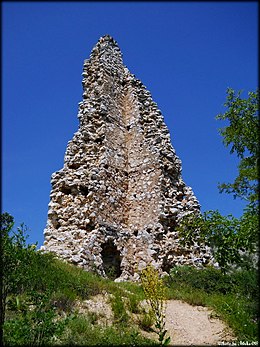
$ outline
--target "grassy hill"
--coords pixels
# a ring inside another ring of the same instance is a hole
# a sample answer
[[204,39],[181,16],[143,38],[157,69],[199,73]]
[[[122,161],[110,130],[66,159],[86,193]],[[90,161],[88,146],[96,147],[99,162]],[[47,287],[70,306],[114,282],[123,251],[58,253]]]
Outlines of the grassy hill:
[[[12,293],[8,294],[4,330],[4,342],[8,345],[38,345],[55,344],[70,345],[74,344],[85,345],[119,345],[126,344],[141,345],[153,343],[142,336],[138,330],[137,324],[131,321],[131,313],[142,313],[142,308],[137,304],[145,298],[140,286],[129,283],[116,283],[111,280],[105,279],[59,260],[48,254],[42,254],[38,252],[32,252],[29,264],[23,266],[22,272],[26,281]],[[92,312],[79,312],[80,304],[100,294],[109,296],[109,300],[113,313],[113,319],[112,324],[107,326],[98,324],[99,315]]]
[[[142,331],[151,329],[152,319],[141,304],[145,297],[140,285],[132,283],[116,283],[109,279],[105,279],[59,260],[48,254],[43,254],[32,250],[27,263],[20,268],[20,274],[24,279],[16,289],[9,293],[6,303],[6,312],[4,328],[4,344],[9,345],[99,345],[113,346],[118,345],[151,345],[157,343],[143,336]],[[165,279],[165,285],[167,289],[167,298],[172,299],[182,299],[194,305],[200,305],[212,307],[217,314],[228,323],[235,333],[239,341],[257,341],[257,280],[256,273],[252,271],[238,271],[229,275],[224,275],[218,270],[211,268],[200,270],[185,266],[172,269],[170,276]],[[105,317],[107,313],[88,311],[86,303],[91,303],[91,298],[98,296],[106,297],[112,311],[112,315],[108,322]]]
[[[1,248],[2,260],[0,268],[2,281],[1,290],[1,324],[2,342],[8,346],[22,345],[33,346],[60,345],[113,346],[132,345],[155,345],[159,343],[154,340],[150,340],[145,333],[154,329],[154,317],[148,306],[144,305],[145,294],[141,285],[127,282],[119,283],[106,279],[60,260],[56,258],[51,254],[37,251],[35,246],[26,245],[23,227],[12,233],[13,221],[11,215],[5,214],[1,216]],[[233,270],[229,273],[222,273],[219,269],[211,268],[197,269],[187,266],[173,267],[168,276],[164,278],[164,285],[166,289],[166,299],[181,299],[193,305],[200,305],[207,306],[213,309],[215,313],[231,327],[239,341],[256,342],[258,336],[257,323],[259,298],[257,270],[251,267],[247,269]]]

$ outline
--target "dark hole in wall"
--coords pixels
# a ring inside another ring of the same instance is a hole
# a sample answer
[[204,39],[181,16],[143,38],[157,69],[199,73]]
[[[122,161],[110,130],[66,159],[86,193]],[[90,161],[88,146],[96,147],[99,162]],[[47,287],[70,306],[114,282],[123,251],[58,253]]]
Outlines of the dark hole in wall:
[[69,165],[69,168],[74,169],[78,169],[81,165],[78,163],[73,163]]
[[168,262],[166,258],[164,258],[162,266],[162,271],[169,273],[170,273],[170,272],[173,267],[173,265]]
[[121,263],[121,258],[120,253],[117,248],[114,244],[112,240],[109,240],[109,241],[103,244],[102,246],[102,250],[101,255],[103,262],[103,268],[108,278],[113,279],[119,278],[122,272],[120,267]]
[[70,187],[64,186],[63,185],[60,189],[61,192],[67,195],[71,194],[71,192],[72,192]]
[[175,219],[174,222],[173,220],[169,228],[169,232],[175,232],[176,230],[176,226],[177,224]]
[[50,215],[52,223],[52,224],[55,229],[59,229],[61,225],[60,224],[58,216],[55,211],[51,217]]
[[161,233],[156,235],[156,240],[161,241],[162,240],[164,235]]
[[91,224],[87,224],[87,225],[80,227],[83,229],[89,232],[90,232],[95,229],[95,225]]
[[94,143],[98,143],[101,144],[103,140],[104,139],[100,137],[98,139],[97,137],[94,141],[96,142]]
[[55,229],[59,229],[61,225],[60,224],[58,220],[57,220],[53,222],[53,225]]
[[80,186],[79,189],[80,193],[85,196],[87,196],[89,192],[88,188],[84,186]]

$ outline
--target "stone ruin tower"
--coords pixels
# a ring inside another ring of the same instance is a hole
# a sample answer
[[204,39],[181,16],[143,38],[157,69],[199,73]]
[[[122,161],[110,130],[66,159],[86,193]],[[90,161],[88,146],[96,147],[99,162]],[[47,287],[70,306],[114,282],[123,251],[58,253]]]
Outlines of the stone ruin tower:
[[113,271],[117,280],[138,280],[138,272],[150,263],[162,271],[166,271],[175,265],[184,264],[202,265],[211,261],[210,249],[194,246],[191,250],[180,246],[176,225],[185,214],[200,212],[200,206],[190,187],[186,186],[181,176],[181,162],[171,144],[170,135],[161,113],[146,87],[123,64],[121,52],[115,40],[108,35],[101,37],[91,52],[90,59],[84,61],[83,74],[83,100],[79,104],[78,118],[79,128],[67,146],[63,168],[53,174],[51,179],[52,189],[50,196],[47,225],[44,232],[45,240],[42,249],[53,252],[65,260],[73,263],[89,271],[95,271],[104,276]]

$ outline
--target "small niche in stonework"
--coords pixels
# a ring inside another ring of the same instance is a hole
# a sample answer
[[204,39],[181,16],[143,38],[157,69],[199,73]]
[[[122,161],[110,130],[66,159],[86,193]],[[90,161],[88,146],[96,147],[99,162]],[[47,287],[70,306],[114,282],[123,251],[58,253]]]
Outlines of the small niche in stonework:
[[84,186],[80,186],[79,190],[82,195],[87,196],[89,192],[88,188]]
[[78,163],[73,163],[69,165],[69,168],[74,169],[78,169],[80,166],[80,164]]
[[71,188],[66,186],[62,186],[60,190],[60,191],[66,195],[68,195],[72,193]]

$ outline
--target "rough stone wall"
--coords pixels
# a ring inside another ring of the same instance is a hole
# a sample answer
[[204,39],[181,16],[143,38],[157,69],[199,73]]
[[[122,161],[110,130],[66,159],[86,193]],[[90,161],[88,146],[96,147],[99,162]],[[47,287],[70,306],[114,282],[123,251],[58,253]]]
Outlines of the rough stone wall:
[[138,272],[149,263],[164,271],[177,264],[186,264],[201,265],[212,261],[210,250],[196,245],[190,250],[180,246],[178,235],[175,228],[181,218],[188,213],[199,213],[200,206],[190,187],[186,186],[181,177],[181,163],[171,144],[169,132],[164,122],[163,116],[146,88],[123,64],[121,52],[116,42],[109,35],[100,38],[92,51],[89,60],[84,60],[83,77],[83,101],[79,103],[79,129],[68,144],[62,169],[54,173],[51,178],[52,188],[49,205],[47,226],[44,232],[45,240],[43,249],[54,252],[65,260],[76,264],[87,270],[94,270],[105,277],[113,266],[117,280],[138,280]]

